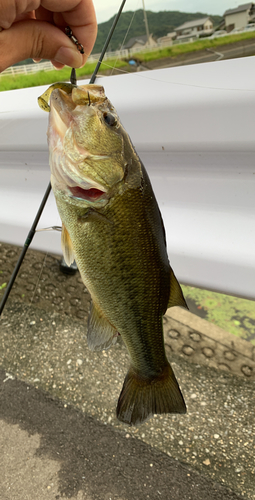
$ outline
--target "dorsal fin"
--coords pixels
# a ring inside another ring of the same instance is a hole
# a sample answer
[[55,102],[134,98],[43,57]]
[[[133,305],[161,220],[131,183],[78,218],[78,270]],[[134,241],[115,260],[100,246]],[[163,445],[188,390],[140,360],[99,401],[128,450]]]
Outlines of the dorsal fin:
[[168,303],[168,307],[179,306],[184,307],[188,309],[188,308],[179,283],[173,272],[172,268],[170,268],[170,294]]
[[116,330],[108,321],[103,315],[97,306],[92,301],[90,315],[88,323],[88,327],[87,340],[89,349],[93,351],[97,351],[107,349],[112,345],[116,343],[118,334]]
[[64,258],[67,265],[70,266],[74,260],[75,259],[73,249],[72,243],[68,232],[63,223],[62,225],[61,242],[61,246]]

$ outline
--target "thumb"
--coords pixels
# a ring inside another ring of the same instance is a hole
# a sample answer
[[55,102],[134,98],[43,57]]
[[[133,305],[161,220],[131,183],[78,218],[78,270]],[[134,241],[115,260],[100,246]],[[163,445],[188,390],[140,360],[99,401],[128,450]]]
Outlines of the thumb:
[[[0,68],[0,72],[12,65],[27,58],[40,59],[46,59],[53,60],[64,65],[77,68],[83,66],[89,54],[83,56],[69,38],[57,27],[49,23],[32,19],[27,19],[13,24],[9,29],[0,31],[0,51],[1,55]],[[87,28],[89,38],[89,25]]]

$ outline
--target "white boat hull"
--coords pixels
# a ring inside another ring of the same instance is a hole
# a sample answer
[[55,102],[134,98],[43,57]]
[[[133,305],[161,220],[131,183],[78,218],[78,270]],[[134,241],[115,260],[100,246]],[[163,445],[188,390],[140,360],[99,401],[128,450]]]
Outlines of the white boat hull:
[[[255,293],[255,56],[239,59],[172,68],[118,76],[100,78],[100,82],[105,88],[106,94],[114,104],[150,176],[163,217],[167,235],[167,245],[171,264],[180,282],[254,299]],[[46,135],[48,114],[43,112],[37,105],[37,98],[47,86],[0,93],[0,241],[23,245],[50,178]],[[36,234],[32,243],[33,248],[60,254],[60,234],[56,232],[42,232]],[[41,228],[61,224],[52,193],[37,227]]]

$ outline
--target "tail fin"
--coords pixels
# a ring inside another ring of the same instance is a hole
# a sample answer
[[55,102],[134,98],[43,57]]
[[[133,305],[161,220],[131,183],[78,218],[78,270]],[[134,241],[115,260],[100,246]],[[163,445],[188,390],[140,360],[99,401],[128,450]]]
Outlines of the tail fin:
[[170,413],[186,413],[186,406],[177,381],[169,363],[168,363],[160,375],[152,379],[144,377],[131,366],[126,376],[118,402],[116,413],[119,420],[127,424],[134,425],[140,424],[146,420],[151,416],[155,414]]

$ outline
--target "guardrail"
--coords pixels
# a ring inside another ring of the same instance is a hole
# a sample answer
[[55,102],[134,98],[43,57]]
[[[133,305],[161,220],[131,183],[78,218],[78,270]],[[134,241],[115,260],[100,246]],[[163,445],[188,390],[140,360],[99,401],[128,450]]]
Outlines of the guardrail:
[[[34,63],[23,65],[12,66],[0,73],[0,77],[7,75],[32,74],[41,71],[50,71],[55,69],[50,61],[46,61],[39,63]],[[104,60],[124,58],[127,58],[131,56],[136,53],[157,50],[160,48],[164,48],[172,44],[168,43],[161,43],[154,46],[141,48],[137,48],[132,50],[125,49],[121,49],[116,51],[107,52],[104,57]],[[99,53],[90,55],[87,61],[91,63],[98,61],[100,55]]]
[[[39,63],[34,63],[23,65],[12,66],[8,68],[1,73],[0,72],[0,76],[10,75],[29,74],[35,73],[41,71],[50,71],[55,69],[50,61],[46,61]],[[128,57],[130,51],[126,50],[120,50],[112,52],[107,52],[104,57],[104,60],[116,58]],[[99,58],[100,54],[94,54],[89,56],[88,62],[97,62]]]
[[12,66],[3,71],[0,75],[0,76],[11,75],[26,74],[30,74],[35,73],[42,70],[46,71],[50,71],[54,69],[54,67],[50,61],[44,61],[46,62],[38,63],[33,63],[25,65],[22,65]]

